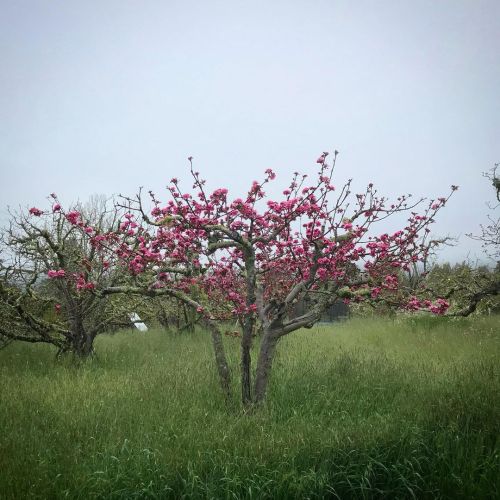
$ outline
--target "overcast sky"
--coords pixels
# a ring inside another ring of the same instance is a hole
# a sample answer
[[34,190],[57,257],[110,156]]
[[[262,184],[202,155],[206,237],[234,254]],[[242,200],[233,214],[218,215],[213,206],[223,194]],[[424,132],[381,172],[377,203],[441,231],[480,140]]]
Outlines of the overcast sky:
[[439,235],[460,236],[460,246],[444,251],[440,258],[454,261],[481,256],[478,245],[463,236],[468,232],[479,232],[479,223],[486,220],[486,201],[494,198],[493,190],[481,173],[500,161],[500,0],[318,1],[260,1],[0,0],[0,199],[3,220],[6,206],[43,206],[46,195],[55,191],[65,203],[87,199],[93,194],[134,194],[139,186],[155,190],[160,198],[172,176],[187,180],[187,156],[194,155],[196,164],[212,188],[227,186],[236,198],[269,166],[277,172],[276,193],[287,185],[293,171],[316,172],[315,160],[321,151],[339,150],[337,185],[352,176],[358,189],[373,181],[384,194],[412,193],[434,197],[448,193],[451,183],[461,186],[433,229]]

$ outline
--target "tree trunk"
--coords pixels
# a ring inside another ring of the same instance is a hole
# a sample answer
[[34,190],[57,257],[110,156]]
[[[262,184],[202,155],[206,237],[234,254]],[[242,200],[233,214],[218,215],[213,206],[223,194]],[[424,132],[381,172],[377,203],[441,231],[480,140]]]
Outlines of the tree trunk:
[[218,371],[220,385],[227,403],[231,400],[231,375],[225,352],[221,334],[216,324],[212,321],[206,320],[205,324],[210,331],[211,335],[217,369]]
[[253,321],[247,317],[244,323],[241,346],[241,386],[242,402],[245,407],[250,405],[252,401],[251,386],[251,350],[253,327]]
[[94,352],[93,345],[94,337],[83,331],[79,333],[79,337],[75,341],[73,345],[73,350],[74,354],[75,354],[81,358],[86,358],[90,356]]
[[279,339],[276,334],[268,330],[264,332],[261,343],[257,364],[255,380],[254,401],[257,404],[261,403],[265,398],[270,377],[273,359],[276,351],[276,347]]
[[[241,347],[241,380],[242,402],[245,408],[252,404],[251,378],[251,355],[252,337],[254,332],[255,320],[254,313],[246,313],[243,323],[243,327]],[[253,249],[246,247],[245,252],[246,289],[247,293],[246,300],[246,305],[249,309],[255,307],[256,299],[256,280],[255,257]]]
[[88,333],[86,330],[80,315],[75,315],[71,322],[71,332],[70,345],[67,350],[73,352],[77,356],[81,358],[86,358],[94,352],[93,345],[95,334]]
[[186,305],[187,304],[183,304],[182,307],[183,308],[184,324],[179,330],[181,331],[184,330],[189,332],[192,333],[195,331],[195,319],[193,315],[191,314]]

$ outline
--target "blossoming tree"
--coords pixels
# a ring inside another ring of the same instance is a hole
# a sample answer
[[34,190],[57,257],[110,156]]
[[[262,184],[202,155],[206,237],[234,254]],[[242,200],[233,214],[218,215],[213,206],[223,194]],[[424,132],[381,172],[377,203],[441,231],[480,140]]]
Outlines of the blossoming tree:
[[[420,297],[406,293],[398,277],[412,265],[425,257],[429,246],[425,243],[436,214],[445,204],[449,197],[412,203],[409,195],[400,196],[393,204],[380,195],[371,183],[363,193],[351,195],[351,180],[339,189],[335,188],[332,180],[338,152],[328,161],[329,154],[325,152],[317,160],[318,171],[311,183],[307,175],[295,174],[279,200],[268,200],[265,191],[268,183],[275,179],[275,173],[269,168],[261,182],[255,180],[245,196],[231,199],[225,187],[208,193],[205,182],[194,169],[189,157],[194,188],[185,192],[176,178],[172,179],[167,189],[169,198],[163,203],[150,191],[151,206],[147,209],[140,193],[134,198],[123,198],[122,208],[126,210],[118,231],[102,236],[101,252],[111,252],[119,258],[123,269],[135,277],[148,276],[135,286],[111,286],[101,290],[102,294],[123,293],[173,296],[193,308],[212,331],[216,358],[222,385],[227,395],[229,390],[229,371],[217,323],[236,319],[241,326],[241,397],[244,405],[259,403],[265,398],[276,348],[280,339],[299,329],[312,327],[335,301],[386,301],[406,310],[426,310],[436,314],[443,314],[449,306],[445,299]],[[406,210],[409,216],[404,227],[394,232],[376,232],[376,228],[388,218]],[[252,368],[251,349],[257,328],[260,342],[255,372]],[[298,301],[308,305],[306,311],[299,315],[295,314]],[[416,212],[417,205],[422,208],[421,213]]]

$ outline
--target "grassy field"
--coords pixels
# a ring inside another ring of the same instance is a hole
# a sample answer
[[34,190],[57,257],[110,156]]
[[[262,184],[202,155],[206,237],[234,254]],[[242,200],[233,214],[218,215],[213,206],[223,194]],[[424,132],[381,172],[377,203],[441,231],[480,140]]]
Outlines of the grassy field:
[[[12,344],[0,352],[0,498],[276,498],[500,498],[499,450],[500,412],[500,318],[448,321],[438,318],[405,320],[356,320],[294,333],[280,344],[267,405],[250,415],[243,414],[238,404],[228,409],[219,394],[208,336],[202,332],[180,336],[159,331],[143,334],[128,332],[98,338],[96,358],[76,368],[67,361],[55,363],[53,350],[43,346]],[[225,339],[235,368],[238,361],[238,339]]]

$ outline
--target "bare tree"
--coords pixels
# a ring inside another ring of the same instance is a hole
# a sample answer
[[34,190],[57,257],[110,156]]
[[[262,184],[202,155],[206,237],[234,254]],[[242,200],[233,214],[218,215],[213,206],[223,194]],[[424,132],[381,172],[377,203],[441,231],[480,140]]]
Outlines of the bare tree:
[[481,234],[477,235],[471,234],[467,235],[471,238],[482,242],[482,246],[488,256],[496,261],[500,261],[500,217],[498,214],[498,210],[500,206],[500,178],[497,174],[497,171],[500,164],[498,163],[488,172],[483,173],[483,176],[489,179],[495,191],[496,199],[497,202],[493,203],[488,202],[487,205],[491,213],[487,214],[488,222],[480,225],[481,230]]

